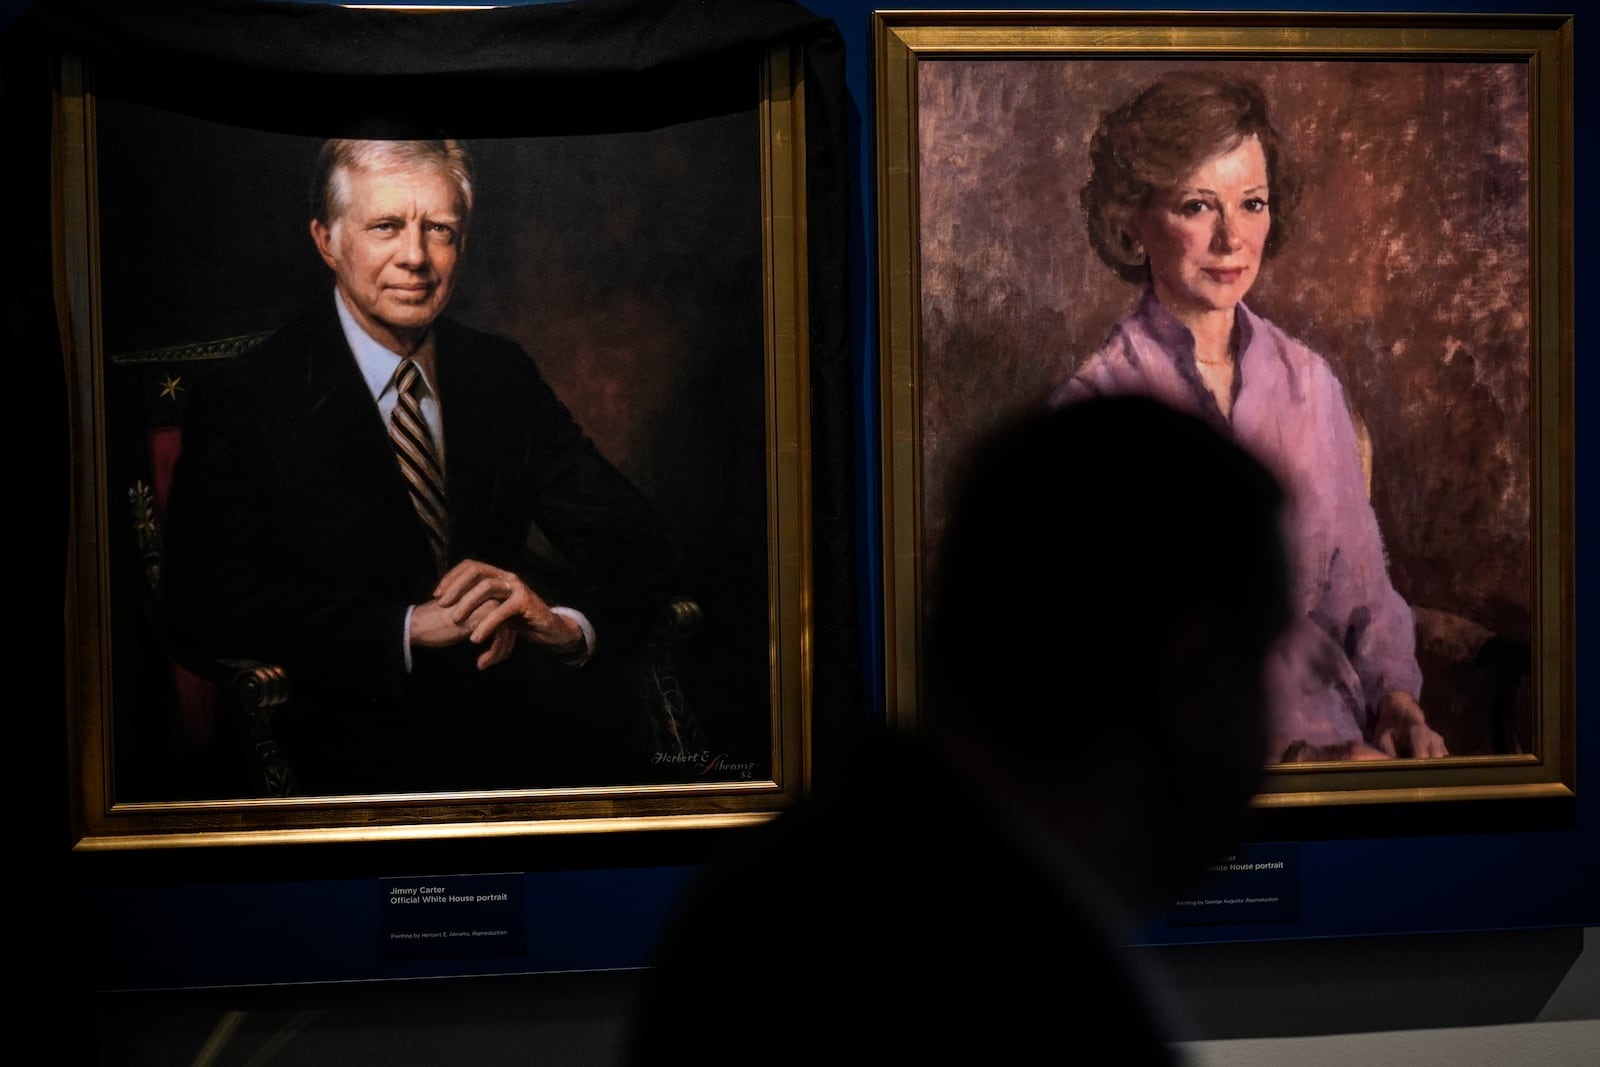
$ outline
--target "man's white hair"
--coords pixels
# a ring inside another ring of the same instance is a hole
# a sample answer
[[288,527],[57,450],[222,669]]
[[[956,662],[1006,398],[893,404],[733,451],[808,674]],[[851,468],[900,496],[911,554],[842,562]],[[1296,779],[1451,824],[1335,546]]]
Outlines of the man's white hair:
[[426,140],[331,139],[325,142],[319,154],[311,191],[313,217],[331,228],[350,205],[350,173],[394,169],[408,171],[433,170],[445,174],[456,189],[464,228],[471,214],[473,205],[473,189],[470,157],[464,145],[454,139]]

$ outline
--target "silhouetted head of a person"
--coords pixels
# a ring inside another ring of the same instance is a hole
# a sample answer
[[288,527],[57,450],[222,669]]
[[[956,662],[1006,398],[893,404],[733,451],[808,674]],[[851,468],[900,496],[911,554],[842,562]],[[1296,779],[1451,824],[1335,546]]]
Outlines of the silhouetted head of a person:
[[1282,491],[1264,467],[1203,422],[1139,397],[1094,400],[1027,417],[993,434],[973,453],[960,481],[932,583],[923,655],[924,715],[933,735],[974,773],[1027,804],[1085,856],[1132,907],[1154,906],[1233,844],[1263,770],[1268,725],[1262,667],[1289,617],[1287,566],[1281,527]]

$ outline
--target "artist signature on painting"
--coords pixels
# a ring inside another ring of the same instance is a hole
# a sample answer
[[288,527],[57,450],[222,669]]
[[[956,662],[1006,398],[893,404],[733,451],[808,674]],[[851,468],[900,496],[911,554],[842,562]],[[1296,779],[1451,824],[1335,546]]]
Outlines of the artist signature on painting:
[[729,776],[744,780],[753,779],[756,766],[755,761],[737,761],[730,759],[727,753],[714,753],[708,749],[692,752],[654,752],[650,763],[657,765],[672,764],[689,766],[695,776]]

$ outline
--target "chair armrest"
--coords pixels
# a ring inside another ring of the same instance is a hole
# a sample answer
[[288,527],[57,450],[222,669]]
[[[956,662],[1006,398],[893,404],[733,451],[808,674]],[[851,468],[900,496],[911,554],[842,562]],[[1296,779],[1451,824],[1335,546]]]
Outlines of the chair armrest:
[[672,598],[663,605],[647,638],[637,681],[639,695],[649,709],[658,752],[680,755],[703,748],[702,730],[683,692],[677,676],[675,646],[697,634],[702,621],[702,610],[696,601],[682,596]]
[[287,672],[281,666],[250,659],[218,660],[220,686],[227,701],[242,717],[243,732],[253,750],[255,765],[264,795],[284,797],[296,795],[299,791],[297,778],[275,736],[274,719],[278,709],[289,700],[290,682]]

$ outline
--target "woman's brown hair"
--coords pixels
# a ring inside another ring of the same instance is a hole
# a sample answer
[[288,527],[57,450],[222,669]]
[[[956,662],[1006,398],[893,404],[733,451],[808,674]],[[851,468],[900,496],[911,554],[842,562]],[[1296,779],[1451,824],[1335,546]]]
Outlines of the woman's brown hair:
[[1268,119],[1265,96],[1256,84],[1213,71],[1172,72],[1155,80],[1118,108],[1104,114],[1090,144],[1091,176],[1079,195],[1090,239],[1101,259],[1126,281],[1148,282],[1149,267],[1145,254],[1131,235],[1128,223],[1156,192],[1173,187],[1209,157],[1230,151],[1252,136],[1260,142],[1266,158],[1272,224],[1264,248],[1264,258],[1275,254],[1288,234],[1300,187],[1277,132]]

